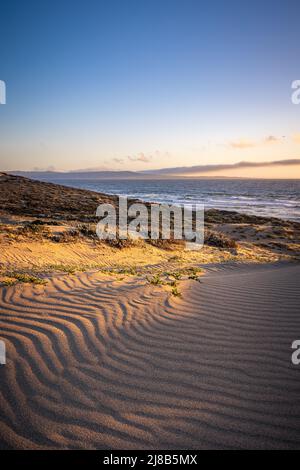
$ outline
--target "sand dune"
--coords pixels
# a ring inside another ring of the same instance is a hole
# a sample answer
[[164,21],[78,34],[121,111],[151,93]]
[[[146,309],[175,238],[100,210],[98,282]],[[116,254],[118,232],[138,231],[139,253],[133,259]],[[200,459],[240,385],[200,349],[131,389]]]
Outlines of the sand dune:
[[295,448],[300,446],[300,370],[291,364],[291,342],[299,337],[300,265],[272,266],[211,266],[200,282],[185,281],[182,298],[175,298],[162,289],[133,278],[121,281],[95,273],[84,273],[74,276],[63,275],[52,279],[46,286],[16,286],[0,289],[0,338],[6,341],[9,362],[0,368],[0,448],[121,448],[134,449],[269,448]]

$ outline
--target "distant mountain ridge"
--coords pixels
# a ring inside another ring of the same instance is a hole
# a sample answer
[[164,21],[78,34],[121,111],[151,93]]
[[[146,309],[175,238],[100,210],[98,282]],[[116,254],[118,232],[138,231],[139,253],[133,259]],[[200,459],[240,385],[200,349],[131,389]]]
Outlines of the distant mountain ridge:
[[281,165],[285,166],[292,165],[300,165],[300,159],[287,159],[285,160],[280,160],[268,162],[251,162],[243,161],[232,164],[221,164],[199,165],[187,167],[187,166],[168,168],[153,170],[147,170],[142,173],[161,174],[181,174],[202,173],[206,173],[223,170],[242,168],[250,168],[270,166],[276,166]]
[[155,177],[158,178],[169,178],[196,176],[200,174],[204,177],[209,177],[209,173],[224,170],[274,166],[279,166],[300,165],[300,159],[287,159],[268,162],[251,162],[243,161],[232,164],[217,164],[175,167],[140,171],[136,171],[104,170],[100,171],[94,170],[83,170],[63,172],[55,171],[13,171],[7,172],[15,175],[22,176],[43,181],[52,181],[81,179],[81,180],[104,179],[139,179]]
[[45,180],[59,180],[90,179],[106,179],[121,178],[123,179],[136,178],[143,175],[136,172],[130,171],[71,171],[67,172],[47,171],[12,171],[10,172],[6,172],[14,175],[27,177],[32,179]]

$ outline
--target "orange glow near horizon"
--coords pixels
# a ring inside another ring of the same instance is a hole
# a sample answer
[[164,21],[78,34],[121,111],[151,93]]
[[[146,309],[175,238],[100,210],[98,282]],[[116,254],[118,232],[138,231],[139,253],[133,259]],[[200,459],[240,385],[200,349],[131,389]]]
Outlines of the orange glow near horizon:
[[217,171],[204,173],[184,175],[184,176],[201,177],[230,177],[253,178],[276,179],[300,179],[300,165],[275,165],[273,166],[260,167],[252,168],[240,168],[224,170]]

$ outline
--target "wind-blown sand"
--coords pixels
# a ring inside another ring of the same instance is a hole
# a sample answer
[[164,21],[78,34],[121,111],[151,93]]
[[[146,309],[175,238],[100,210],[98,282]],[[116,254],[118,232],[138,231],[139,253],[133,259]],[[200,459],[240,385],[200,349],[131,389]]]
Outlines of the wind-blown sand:
[[8,362],[0,368],[0,448],[75,448],[180,449],[223,448],[300,448],[300,368],[291,364],[291,345],[300,333],[300,264],[236,266],[228,264],[209,268],[200,282],[184,281],[182,298],[173,297],[160,286],[155,286],[133,277],[120,281],[96,272],[56,276],[46,286],[16,285],[0,289],[0,338],[6,341]]

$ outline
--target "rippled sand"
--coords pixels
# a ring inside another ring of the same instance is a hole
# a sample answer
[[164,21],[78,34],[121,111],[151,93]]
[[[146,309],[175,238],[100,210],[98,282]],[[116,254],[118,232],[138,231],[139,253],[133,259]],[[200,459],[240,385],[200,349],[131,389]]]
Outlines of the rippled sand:
[[209,269],[200,282],[190,281],[183,283],[182,298],[175,298],[161,288],[133,278],[121,281],[95,273],[55,277],[45,286],[18,285],[0,289],[0,338],[6,340],[8,361],[6,365],[0,367],[0,448],[85,448],[163,449],[222,448],[296,448],[300,446],[300,369],[291,364],[291,342],[300,337],[300,266],[284,264],[277,266],[221,266]]

